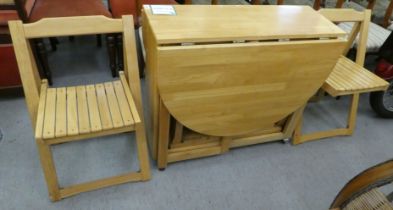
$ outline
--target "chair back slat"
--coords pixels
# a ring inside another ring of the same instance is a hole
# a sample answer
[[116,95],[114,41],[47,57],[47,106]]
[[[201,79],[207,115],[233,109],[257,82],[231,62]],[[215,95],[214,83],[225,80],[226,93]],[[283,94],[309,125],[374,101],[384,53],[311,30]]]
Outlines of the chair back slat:
[[34,23],[25,24],[25,34],[26,38],[54,37],[60,36],[81,35],[95,34],[116,33],[122,32],[122,21],[119,19],[114,19],[108,18],[104,16],[75,16],[77,17],[57,18],[46,18]]

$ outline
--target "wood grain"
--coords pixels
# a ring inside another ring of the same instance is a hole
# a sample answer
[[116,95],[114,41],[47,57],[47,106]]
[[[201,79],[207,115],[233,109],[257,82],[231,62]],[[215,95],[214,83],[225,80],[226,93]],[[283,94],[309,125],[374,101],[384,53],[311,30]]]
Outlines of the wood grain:
[[[278,6],[274,5],[264,6],[249,6],[227,5],[214,6],[208,5],[174,5],[177,15],[173,16],[153,15],[149,6],[145,4],[144,9],[149,23],[154,30],[157,43],[162,44],[205,42],[214,42],[240,40],[269,40],[273,39],[306,38],[335,37],[339,35],[345,36],[345,32],[337,27],[310,7],[306,6]],[[236,15],[236,21],[233,21],[234,14],[248,14],[246,15]],[[199,24],[190,24],[195,22]]]
[[266,128],[271,128],[278,121],[289,115],[305,103],[321,86],[332,70],[345,45],[345,40],[321,40],[319,41],[307,41],[225,44],[167,47],[158,47],[159,70],[157,75],[159,92],[165,105],[171,114],[180,122],[187,127],[201,133],[216,136],[229,136],[240,135]]
[[122,20],[116,19],[108,18],[104,16],[75,16],[77,17],[57,18],[50,18],[42,19],[36,22],[27,24],[24,25],[25,34],[26,38],[53,37],[75,35],[102,34],[107,33],[117,33],[122,32],[123,27]]

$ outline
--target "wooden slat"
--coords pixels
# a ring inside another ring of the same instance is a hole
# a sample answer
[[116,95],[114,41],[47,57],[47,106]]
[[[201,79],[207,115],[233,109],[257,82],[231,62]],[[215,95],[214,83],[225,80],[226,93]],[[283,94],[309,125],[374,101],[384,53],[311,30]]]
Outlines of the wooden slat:
[[35,23],[25,24],[25,35],[27,38],[48,37],[52,37],[74,35],[101,34],[106,33],[114,33],[122,31],[122,21],[117,19],[108,18],[103,16],[84,16],[82,17],[68,17],[50,18],[45,18]]
[[345,57],[341,57],[335,67],[332,73],[330,74],[323,87],[328,93],[334,96],[341,95],[345,95],[353,93],[370,92],[380,90],[384,90],[388,87],[388,83],[384,80],[380,78],[376,75]]
[[56,89],[52,88],[49,88],[47,91],[46,103],[45,110],[44,123],[43,134],[43,138],[45,139],[54,138],[55,136],[55,125],[56,97]]
[[358,75],[362,77],[365,78],[366,78],[369,80],[383,84],[387,83],[386,82],[386,81],[382,79],[378,76],[364,68],[358,65],[357,65],[348,59],[345,58],[344,60],[344,58],[340,60],[341,62],[339,63],[346,67],[346,69],[353,73],[357,73],[361,70],[365,70],[360,72],[363,73]]
[[87,99],[89,111],[90,126],[92,131],[97,132],[95,131],[100,131],[102,130],[101,121],[99,113],[98,105],[97,100],[95,86],[93,85],[90,85],[86,86]]
[[115,128],[121,127],[124,125],[123,122],[119,107],[119,106],[114,90],[112,82],[108,82],[104,83],[106,93],[108,101],[109,107],[110,112],[112,117],[112,122]]
[[57,144],[61,143],[74,141],[85,140],[98,137],[102,137],[105,136],[118,134],[123,133],[130,132],[135,130],[135,126],[133,125],[131,126],[123,127],[119,128],[115,128],[107,130],[97,131],[99,132],[94,132],[83,134],[67,136],[51,139],[45,140],[45,143],[50,144]]
[[221,142],[218,139],[210,140],[207,141],[202,139],[202,141],[197,144],[189,144],[189,145],[184,143],[180,144],[176,144],[174,148],[171,147],[168,151],[170,153],[186,151],[198,149],[211,147],[216,146],[221,146]]
[[222,143],[220,143],[221,149],[221,153],[224,153],[229,151],[229,147],[232,139],[231,137],[222,137],[220,142]]
[[97,98],[99,111],[101,119],[102,127],[103,130],[107,130],[113,128],[113,126],[109,108],[108,103],[106,96],[105,89],[103,84],[97,84],[96,86]]
[[216,155],[221,154],[222,151],[221,146],[212,146],[214,147],[207,148],[195,149],[187,151],[177,152],[173,153],[169,153],[167,159],[168,162],[175,162],[185,160],[198,158]]
[[121,82],[119,81],[114,81],[113,84],[114,84],[114,88],[117,98],[119,105],[120,110],[124,123],[126,126],[131,125],[135,122],[134,121],[131,113],[130,106],[128,103],[126,96],[124,92],[123,86]]
[[67,187],[59,191],[62,198],[65,198],[79,193],[93,190],[106,187],[135,181],[140,181],[142,178],[140,173],[133,172],[129,172],[131,173],[128,173],[111,177],[97,180],[88,182]]
[[184,128],[182,124],[177,121],[176,120],[175,130],[173,140],[171,144],[172,144],[171,147],[174,144],[180,144],[181,142],[182,141]]
[[67,115],[66,100],[66,88],[57,88],[56,91],[57,96],[56,105],[56,121],[55,136],[57,137],[61,137],[66,136],[67,132],[67,118],[66,113]]
[[77,99],[78,115],[79,133],[83,134],[84,133],[88,133],[90,132],[90,128],[89,115],[87,102],[86,95],[86,90],[85,86],[77,86],[76,91],[77,89]]
[[70,135],[75,135],[79,134],[78,123],[77,107],[76,94],[76,88],[74,87],[68,87],[67,90],[67,135],[72,136]]
[[242,138],[234,138],[232,142],[230,144],[230,148],[235,147],[249,146],[250,145],[264,143],[272,141],[276,141],[281,140],[285,138],[284,134],[281,132],[277,132],[279,133],[266,134],[262,134],[264,135],[250,137]]
[[314,132],[309,134],[303,134],[300,136],[299,134],[296,139],[295,137],[294,140],[291,142],[295,145],[318,139],[329,138],[337,136],[341,136],[348,135],[348,129],[344,128],[339,128],[337,129],[333,129],[331,130]]
[[46,101],[46,95],[48,84],[46,80],[45,79],[45,83],[44,80],[41,86],[40,97],[37,113],[37,118],[35,132],[35,138],[38,139],[42,139],[43,126],[44,120],[45,107]]
[[356,74],[348,74],[348,72],[347,71],[343,71],[337,70],[339,71],[335,71],[334,75],[337,77],[336,79],[340,80],[345,86],[347,90],[355,90],[359,87],[361,87],[361,83],[357,83],[355,80]]

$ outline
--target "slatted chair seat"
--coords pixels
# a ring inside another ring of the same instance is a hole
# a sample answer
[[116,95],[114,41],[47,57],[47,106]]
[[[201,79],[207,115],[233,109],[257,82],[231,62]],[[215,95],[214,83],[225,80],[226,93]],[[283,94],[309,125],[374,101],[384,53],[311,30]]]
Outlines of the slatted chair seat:
[[[366,47],[366,52],[369,53],[377,53],[379,49],[383,44],[390,34],[392,32],[372,22],[370,22]],[[348,33],[350,33],[354,24],[353,22],[344,22],[337,25],[339,26],[339,27]],[[357,49],[359,40],[359,37],[357,37],[353,45],[353,47]]]
[[386,81],[382,79],[366,69],[347,58],[343,56],[341,56],[334,68],[332,72],[324,84],[323,89],[331,95],[335,97],[337,96],[346,95],[357,93],[369,92],[374,91],[381,91],[386,89]]
[[102,132],[114,131],[133,131],[135,123],[140,121],[130,89],[122,73],[121,80],[96,84],[55,88],[48,88],[46,83],[43,83],[41,89],[43,94],[40,97],[36,126],[36,138],[55,142],[59,143],[67,139],[80,139],[81,135],[98,136],[102,136]]
[[346,207],[342,209],[345,210],[355,210],[359,209],[366,210],[393,210],[393,204],[387,199],[386,195],[379,190],[379,188],[375,188],[361,195],[346,205]]

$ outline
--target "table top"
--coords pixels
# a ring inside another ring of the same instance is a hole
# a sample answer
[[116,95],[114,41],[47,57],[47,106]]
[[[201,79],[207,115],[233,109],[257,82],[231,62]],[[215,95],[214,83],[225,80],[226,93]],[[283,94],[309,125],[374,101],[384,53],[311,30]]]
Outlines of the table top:
[[150,5],[144,5],[144,10],[155,37],[158,44],[184,43],[191,42],[210,42],[252,40],[289,39],[332,37],[344,36],[345,32],[339,28],[334,24],[308,6],[287,6],[265,5],[261,6],[247,5],[174,5],[176,15],[153,15],[151,9]]

